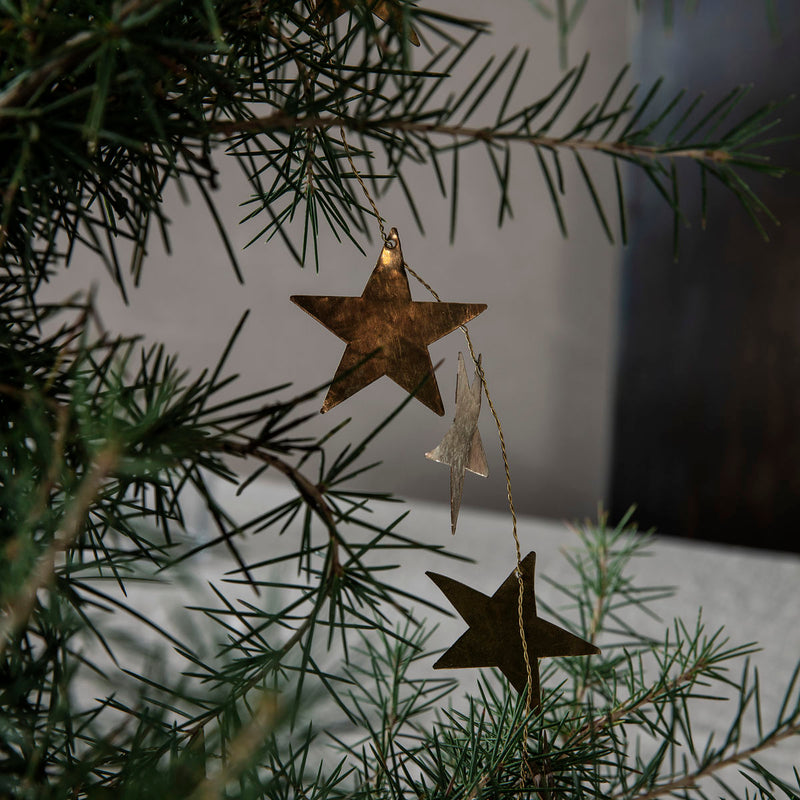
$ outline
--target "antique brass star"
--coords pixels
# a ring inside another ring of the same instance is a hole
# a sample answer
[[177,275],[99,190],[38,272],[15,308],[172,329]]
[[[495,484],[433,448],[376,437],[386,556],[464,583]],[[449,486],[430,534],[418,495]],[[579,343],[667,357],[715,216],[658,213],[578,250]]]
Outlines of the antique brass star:
[[389,377],[439,415],[444,415],[444,410],[427,346],[486,310],[485,304],[412,301],[397,230],[392,228],[374,269],[360,297],[310,296],[291,296],[293,301],[348,344],[320,411],[325,412],[384,375]]
[[[373,14],[391,27],[397,34],[402,34],[404,30],[403,13],[402,5],[393,0],[366,0],[365,4]],[[332,22],[347,11],[352,9],[356,4],[355,0],[317,0],[314,4],[316,9],[314,17],[319,19],[328,24]],[[416,33],[409,25],[407,35],[410,42],[415,46],[419,46],[420,42]]]
[[465,469],[484,477],[488,476],[488,467],[478,428],[478,421],[481,405],[482,385],[477,366],[472,387],[470,385],[464,362],[463,355],[459,352],[456,388],[456,409],[453,423],[438,446],[432,451],[425,454],[427,458],[450,466],[451,533],[455,534],[456,526],[462,497]]
[[[470,628],[448,649],[434,665],[435,669],[471,667],[498,667],[520,695],[524,692],[528,681],[521,640],[518,611],[519,586],[516,571],[513,571],[491,598],[455,580],[432,572],[426,573],[442,591]],[[537,616],[534,589],[535,553],[531,552],[520,562],[524,587],[523,604],[524,631],[531,665],[533,706],[537,708],[540,704],[538,658],[551,656],[574,656],[595,654],[601,652],[596,646],[561,628]]]

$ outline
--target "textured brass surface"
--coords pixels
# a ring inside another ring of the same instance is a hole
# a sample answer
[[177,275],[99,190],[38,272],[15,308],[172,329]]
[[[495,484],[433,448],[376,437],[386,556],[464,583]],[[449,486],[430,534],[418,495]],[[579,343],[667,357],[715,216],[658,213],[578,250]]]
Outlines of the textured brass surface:
[[488,476],[488,466],[478,427],[478,420],[481,406],[482,384],[477,368],[472,386],[470,386],[463,355],[459,352],[456,388],[456,409],[453,423],[438,446],[432,451],[425,454],[427,458],[450,466],[451,533],[455,534],[459,511],[462,498],[465,469],[484,477]]
[[392,228],[374,269],[360,297],[310,296],[293,296],[289,298],[344,341],[347,345],[321,410],[325,412],[384,375],[393,380],[438,414],[443,416],[444,410],[428,349],[428,345],[472,319],[486,309],[485,304],[412,301],[397,230]]
[[[520,695],[527,687],[527,677],[523,654],[518,614],[519,585],[516,572],[512,572],[498,590],[490,597],[455,580],[432,572],[426,573],[438,586],[469,626],[468,630],[448,649],[434,665],[435,669],[471,667],[498,667]],[[522,561],[520,567],[525,588],[523,613],[525,636],[532,664],[532,694],[534,707],[540,705],[540,693],[537,658],[553,656],[576,656],[600,653],[597,647],[573,634],[537,616],[534,590],[535,552],[530,552]]]

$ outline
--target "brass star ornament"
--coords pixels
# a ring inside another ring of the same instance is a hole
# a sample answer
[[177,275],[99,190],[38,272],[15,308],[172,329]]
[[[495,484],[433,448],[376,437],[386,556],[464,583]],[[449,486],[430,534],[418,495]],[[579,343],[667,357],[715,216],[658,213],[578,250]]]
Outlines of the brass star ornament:
[[439,415],[445,413],[427,345],[451,332],[484,311],[487,305],[472,303],[420,302],[412,300],[397,229],[392,228],[374,268],[360,297],[316,296],[294,296],[290,299],[344,341],[347,345],[321,409],[324,413],[384,375],[390,378]]
[[432,451],[425,454],[427,458],[450,466],[450,486],[451,532],[455,534],[457,522],[463,491],[465,470],[484,477],[488,476],[488,466],[478,427],[478,420],[481,406],[482,384],[479,373],[480,355],[471,387],[462,354],[459,353],[456,387],[456,409],[453,423],[438,446]]
[[[491,597],[448,577],[431,572],[426,573],[441,590],[470,628],[434,663],[434,669],[477,667],[498,667],[520,695],[526,690],[528,679],[521,640],[518,609],[519,583],[515,569]],[[531,552],[521,561],[520,568],[524,586],[523,603],[523,622],[532,675],[531,695],[534,707],[540,706],[538,658],[555,656],[562,657],[597,654],[601,651],[589,642],[537,616],[534,590],[535,552]]]

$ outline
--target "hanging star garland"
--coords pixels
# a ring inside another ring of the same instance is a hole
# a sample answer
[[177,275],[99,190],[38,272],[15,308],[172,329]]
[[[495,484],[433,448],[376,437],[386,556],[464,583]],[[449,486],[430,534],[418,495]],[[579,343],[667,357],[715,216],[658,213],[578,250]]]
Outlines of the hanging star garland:
[[[491,597],[448,577],[431,572],[425,573],[433,580],[470,627],[434,664],[434,669],[477,667],[498,667],[520,695],[526,690],[528,679],[524,657],[518,616],[519,584],[515,570]],[[601,651],[589,642],[537,616],[534,591],[535,553],[531,552],[519,563],[524,586],[523,605],[524,630],[531,667],[532,679],[531,694],[533,707],[541,706],[539,680],[538,658],[554,656],[575,656],[596,654]]]
[[474,381],[470,386],[462,353],[459,353],[456,387],[456,409],[453,423],[438,446],[432,451],[425,454],[427,458],[450,466],[450,486],[451,532],[455,534],[458,516],[463,492],[464,476],[466,470],[484,477],[488,476],[488,466],[478,427],[478,420],[481,406],[482,384],[479,374],[480,356],[476,367]]
[[389,377],[439,415],[445,413],[427,346],[486,310],[486,304],[412,301],[397,230],[392,228],[373,271],[360,297],[314,296],[294,296],[290,299],[348,344],[321,409],[324,413],[384,375]]

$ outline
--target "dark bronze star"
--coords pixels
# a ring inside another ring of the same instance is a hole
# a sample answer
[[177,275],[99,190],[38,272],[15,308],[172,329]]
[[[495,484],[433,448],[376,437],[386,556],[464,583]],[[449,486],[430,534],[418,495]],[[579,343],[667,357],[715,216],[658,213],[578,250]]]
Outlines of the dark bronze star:
[[470,385],[462,354],[458,354],[458,370],[456,386],[456,409],[453,423],[438,446],[432,451],[425,454],[427,458],[450,466],[451,533],[455,534],[456,526],[462,497],[465,469],[484,477],[488,476],[488,467],[478,428],[478,420],[481,404],[482,384],[477,367],[472,387]]
[[439,415],[444,415],[444,410],[427,346],[486,310],[485,304],[412,301],[397,230],[392,228],[374,269],[360,297],[294,296],[289,298],[348,344],[321,409],[324,413],[385,374]]
[[[518,608],[519,586],[516,571],[513,571],[491,598],[455,580],[432,572],[426,573],[442,591],[470,628],[448,649],[434,665],[435,669],[471,667],[498,667],[520,695],[526,690],[528,680],[520,634]],[[521,561],[521,572],[524,586],[523,605],[524,630],[531,665],[533,706],[537,708],[540,704],[538,658],[552,656],[574,656],[595,654],[601,652],[596,646],[561,628],[537,616],[534,589],[535,553],[531,552]]]

